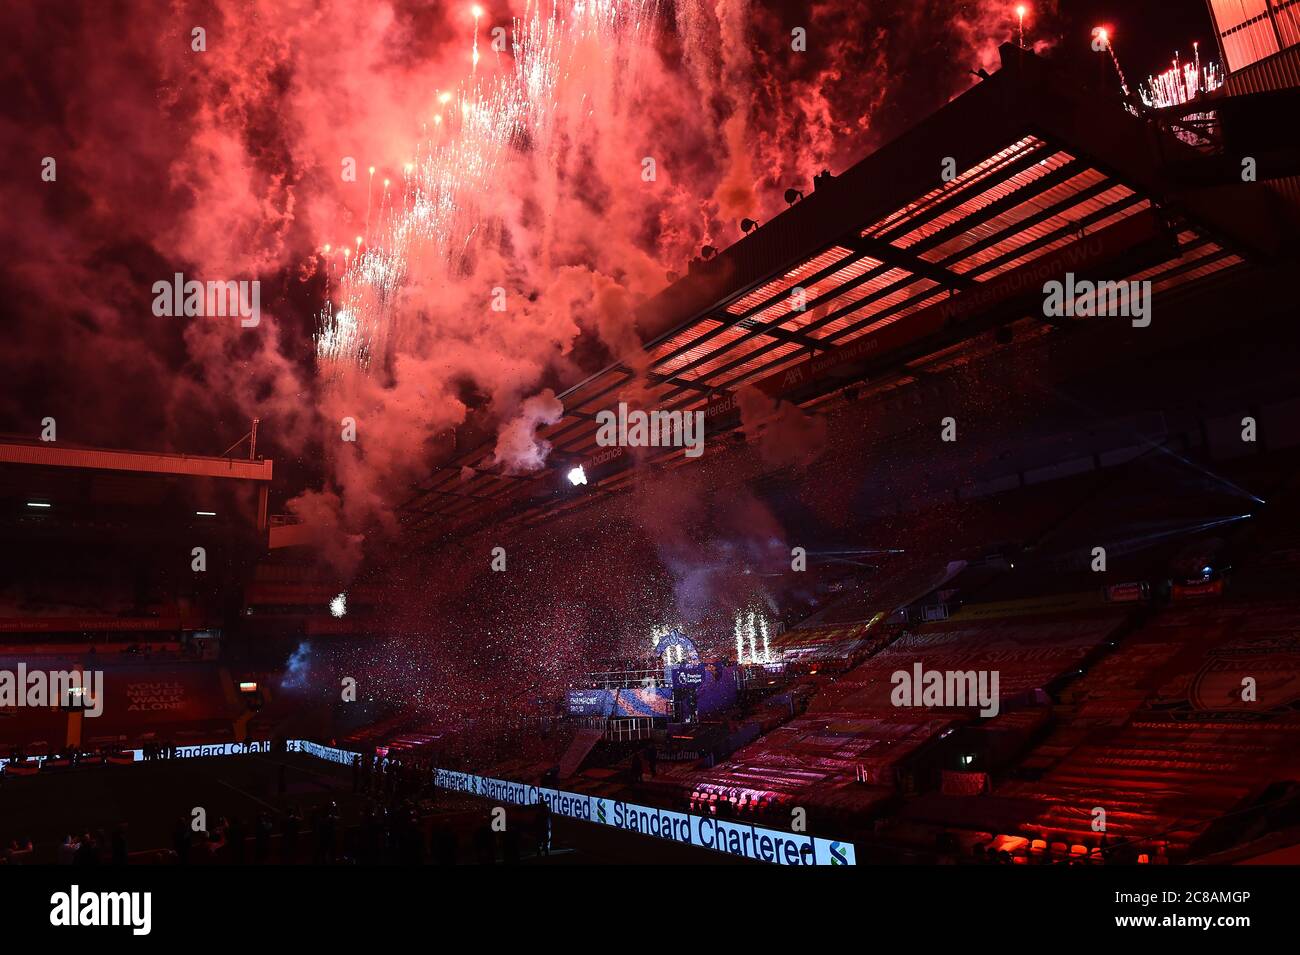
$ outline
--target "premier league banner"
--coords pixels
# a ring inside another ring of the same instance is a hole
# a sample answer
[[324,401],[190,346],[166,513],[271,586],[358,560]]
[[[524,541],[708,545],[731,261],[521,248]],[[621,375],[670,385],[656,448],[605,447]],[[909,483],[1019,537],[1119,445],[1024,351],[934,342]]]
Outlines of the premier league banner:
[[568,792],[446,770],[437,770],[434,783],[442,788],[517,805],[545,804],[556,814],[624,830],[685,843],[758,861],[783,865],[856,865],[854,847],[849,843],[759,827],[751,824],[647,807],[606,798]]
[[605,689],[583,689],[581,690],[569,690],[567,698],[567,710],[570,715],[610,717],[613,713],[615,706],[614,695],[612,691]]

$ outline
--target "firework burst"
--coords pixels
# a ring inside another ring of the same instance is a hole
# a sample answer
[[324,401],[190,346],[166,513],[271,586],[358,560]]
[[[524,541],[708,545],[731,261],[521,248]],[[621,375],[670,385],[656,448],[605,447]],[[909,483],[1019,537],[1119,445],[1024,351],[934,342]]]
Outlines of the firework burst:
[[[366,370],[391,347],[402,306],[402,293],[413,273],[455,284],[471,272],[474,243],[486,241],[498,227],[491,210],[499,205],[494,199],[515,182],[504,174],[512,150],[526,149],[548,156],[556,146],[552,136],[558,124],[581,122],[591,103],[583,85],[594,79],[583,67],[594,60],[602,65],[600,81],[618,83],[634,69],[639,51],[652,38],[657,0],[576,0],[544,17],[537,6],[512,23],[512,65],[491,74],[479,68],[479,7],[470,10],[474,20],[471,73],[455,90],[439,93],[435,113],[395,189],[386,179],[375,208],[370,207],[375,189],[372,169],[367,209],[367,234],[355,247],[330,257],[330,274],[337,284],[321,315],[316,347],[320,371],[328,380],[351,368]],[[579,116],[561,115],[567,104],[577,102]],[[562,87],[576,85],[579,96],[560,96]]]

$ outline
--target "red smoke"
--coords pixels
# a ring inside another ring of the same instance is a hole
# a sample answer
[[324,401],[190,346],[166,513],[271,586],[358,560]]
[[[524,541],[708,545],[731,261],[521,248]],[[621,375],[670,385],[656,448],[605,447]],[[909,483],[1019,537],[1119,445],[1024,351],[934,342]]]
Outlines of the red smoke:
[[[515,84],[516,51],[491,49],[494,26],[513,38],[527,34],[524,6],[489,5],[479,25],[477,67],[470,60],[475,23],[466,4],[268,0],[249,3],[13,4],[2,14],[17,77],[0,132],[19,166],[0,186],[17,245],[0,288],[16,319],[8,325],[1,428],[29,435],[45,415],[56,416],[64,441],[217,454],[259,417],[270,456],[307,460],[309,487],[288,509],[330,530],[337,567],[355,567],[365,538],[394,531],[393,508],[428,469],[458,446],[454,430],[468,423],[497,430],[495,461],[507,471],[540,467],[548,451],[534,440],[537,425],[557,417],[552,389],[613,359],[644,368],[631,309],[707,243],[725,245],[739,237],[737,218],[772,215],[786,186],[802,187],[822,166],[838,170],[973,80],[966,73],[1014,29],[1008,4],[815,4],[598,2],[585,8],[602,23],[560,46],[552,92],[497,157],[490,176],[444,193],[457,204],[454,229],[406,245],[405,272],[379,308],[373,287],[345,279],[340,249],[385,249],[407,191],[406,167],[466,130],[447,110]],[[230,320],[155,318],[149,310],[151,283],[179,272],[201,280],[261,280],[263,314],[255,329]],[[320,358],[321,320],[349,290],[381,323],[367,329],[366,364]],[[57,181],[40,181],[41,160],[56,159]],[[806,52],[791,49],[796,27],[807,32]],[[356,441],[342,440],[344,417],[356,421]],[[347,158],[355,160],[356,182],[340,175]],[[490,307],[496,289],[504,290],[505,311]],[[557,24],[570,24],[572,10],[560,3]],[[643,178],[645,158],[654,159],[654,181]]]

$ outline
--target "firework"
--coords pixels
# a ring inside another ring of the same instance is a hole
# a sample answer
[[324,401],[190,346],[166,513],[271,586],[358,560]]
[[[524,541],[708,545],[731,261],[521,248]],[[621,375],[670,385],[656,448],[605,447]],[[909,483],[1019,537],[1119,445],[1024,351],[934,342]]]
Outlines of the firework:
[[1157,75],[1148,76],[1146,84],[1139,87],[1139,92],[1145,105],[1152,108],[1165,108],[1184,104],[1195,99],[1199,96],[1213,91],[1223,85],[1218,65],[1212,62],[1202,66],[1199,56],[1199,45],[1194,43],[1194,55],[1192,63],[1182,63],[1177,53],[1172,61],[1170,68]]
[[530,149],[548,152],[559,103],[557,90],[568,78],[578,48],[603,50],[612,62],[631,59],[629,49],[650,41],[657,0],[576,0],[545,18],[537,8],[513,22],[513,66],[487,78],[478,72],[478,28],[482,7],[471,8],[475,23],[470,74],[456,89],[439,93],[432,134],[425,137],[405,169],[398,195],[390,194],[387,180],[377,209],[372,214],[373,166],[368,189],[365,243],[349,258],[346,246],[340,283],[321,313],[316,343],[320,371],[328,379],[351,367],[366,371],[374,359],[387,353],[402,290],[412,275],[413,261],[422,270],[437,270],[454,283],[466,273],[473,242],[484,238],[487,199],[502,190],[502,169],[512,146],[527,143]]
[[1093,36],[1102,44],[1102,48],[1109,54],[1111,61],[1120,82],[1121,89],[1125,97],[1129,97],[1130,93],[1126,78],[1122,69],[1115,50],[1112,32],[1109,27],[1102,26],[1094,29]]

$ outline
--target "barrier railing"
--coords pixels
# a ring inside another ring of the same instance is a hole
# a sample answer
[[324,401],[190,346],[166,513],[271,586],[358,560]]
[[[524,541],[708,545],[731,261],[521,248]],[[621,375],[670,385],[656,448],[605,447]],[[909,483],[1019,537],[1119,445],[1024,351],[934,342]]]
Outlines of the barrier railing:
[[626,718],[610,719],[606,721],[604,739],[616,741],[630,741],[651,738],[655,722],[650,718],[634,717]]

